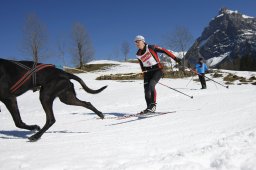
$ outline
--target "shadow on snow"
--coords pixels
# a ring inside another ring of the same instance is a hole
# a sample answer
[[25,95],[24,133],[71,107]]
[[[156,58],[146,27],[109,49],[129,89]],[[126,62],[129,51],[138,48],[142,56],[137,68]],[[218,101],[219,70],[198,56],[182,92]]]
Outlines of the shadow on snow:
[[[28,131],[12,130],[1,130],[0,133],[0,139],[27,139],[30,135],[34,134],[34,131]],[[65,134],[86,134],[90,132],[76,131],[78,132],[63,130],[61,131],[48,131],[44,133],[52,133],[56,134],[54,133]]]

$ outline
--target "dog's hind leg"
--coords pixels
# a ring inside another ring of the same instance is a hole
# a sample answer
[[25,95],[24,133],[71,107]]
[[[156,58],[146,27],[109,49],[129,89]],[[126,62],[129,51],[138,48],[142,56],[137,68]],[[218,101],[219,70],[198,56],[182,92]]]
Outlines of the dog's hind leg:
[[101,118],[104,119],[104,115],[98,110],[89,102],[82,101],[77,98],[76,95],[73,84],[70,81],[69,83],[69,88],[65,90],[65,91],[58,95],[59,98],[61,102],[62,102],[69,105],[82,106],[93,111],[94,112]]
[[21,118],[20,113],[19,111],[17,102],[16,97],[11,97],[9,98],[4,100],[3,103],[4,103],[11,114],[13,119],[16,126],[16,127],[29,130],[40,130],[40,127],[37,125],[28,125],[23,122]]

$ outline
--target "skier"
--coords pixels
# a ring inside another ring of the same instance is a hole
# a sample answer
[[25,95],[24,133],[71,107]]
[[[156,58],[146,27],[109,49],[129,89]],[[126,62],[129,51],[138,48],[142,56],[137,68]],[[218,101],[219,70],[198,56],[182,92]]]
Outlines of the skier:
[[156,45],[149,45],[145,42],[145,38],[143,36],[139,35],[137,36],[136,36],[134,40],[138,50],[136,54],[138,60],[142,70],[144,78],[144,88],[145,98],[147,106],[147,108],[140,113],[143,114],[147,114],[145,113],[155,112],[156,108],[156,92],[155,87],[158,82],[163,75],[163,70],[162,72],[163,67],[157,54],[158,52],[160,53],[164,53],[166,54],[178,63],[180,64],[181,63],[181,59],[177,58],[174,54],[164,48],[162,48]]
[[197,64],[196,64],[195,68],[197,73],[198,73],[199,79],[201,83],[202,88],[200,89],[206,89],[205,73],[208,69],[207,65],[203,62],[203,59],[204,58],[200,57]]

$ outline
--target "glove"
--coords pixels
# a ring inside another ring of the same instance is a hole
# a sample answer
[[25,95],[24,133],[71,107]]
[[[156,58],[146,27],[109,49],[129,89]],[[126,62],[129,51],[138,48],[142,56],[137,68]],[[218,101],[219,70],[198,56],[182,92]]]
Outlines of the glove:
[[178,65],[181,65],[182,61],[182,59],[181,59],[177,57],[176,56],[175,61]]

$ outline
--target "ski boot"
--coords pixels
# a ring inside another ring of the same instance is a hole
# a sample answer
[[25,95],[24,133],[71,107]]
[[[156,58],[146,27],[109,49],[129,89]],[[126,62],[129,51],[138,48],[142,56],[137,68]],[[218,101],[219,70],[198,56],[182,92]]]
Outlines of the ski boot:
[[154,103],[149,106],[149,107],[144,110],[139,113],[141,114],[147,114],[154,113],[156,109],[156,104]]

